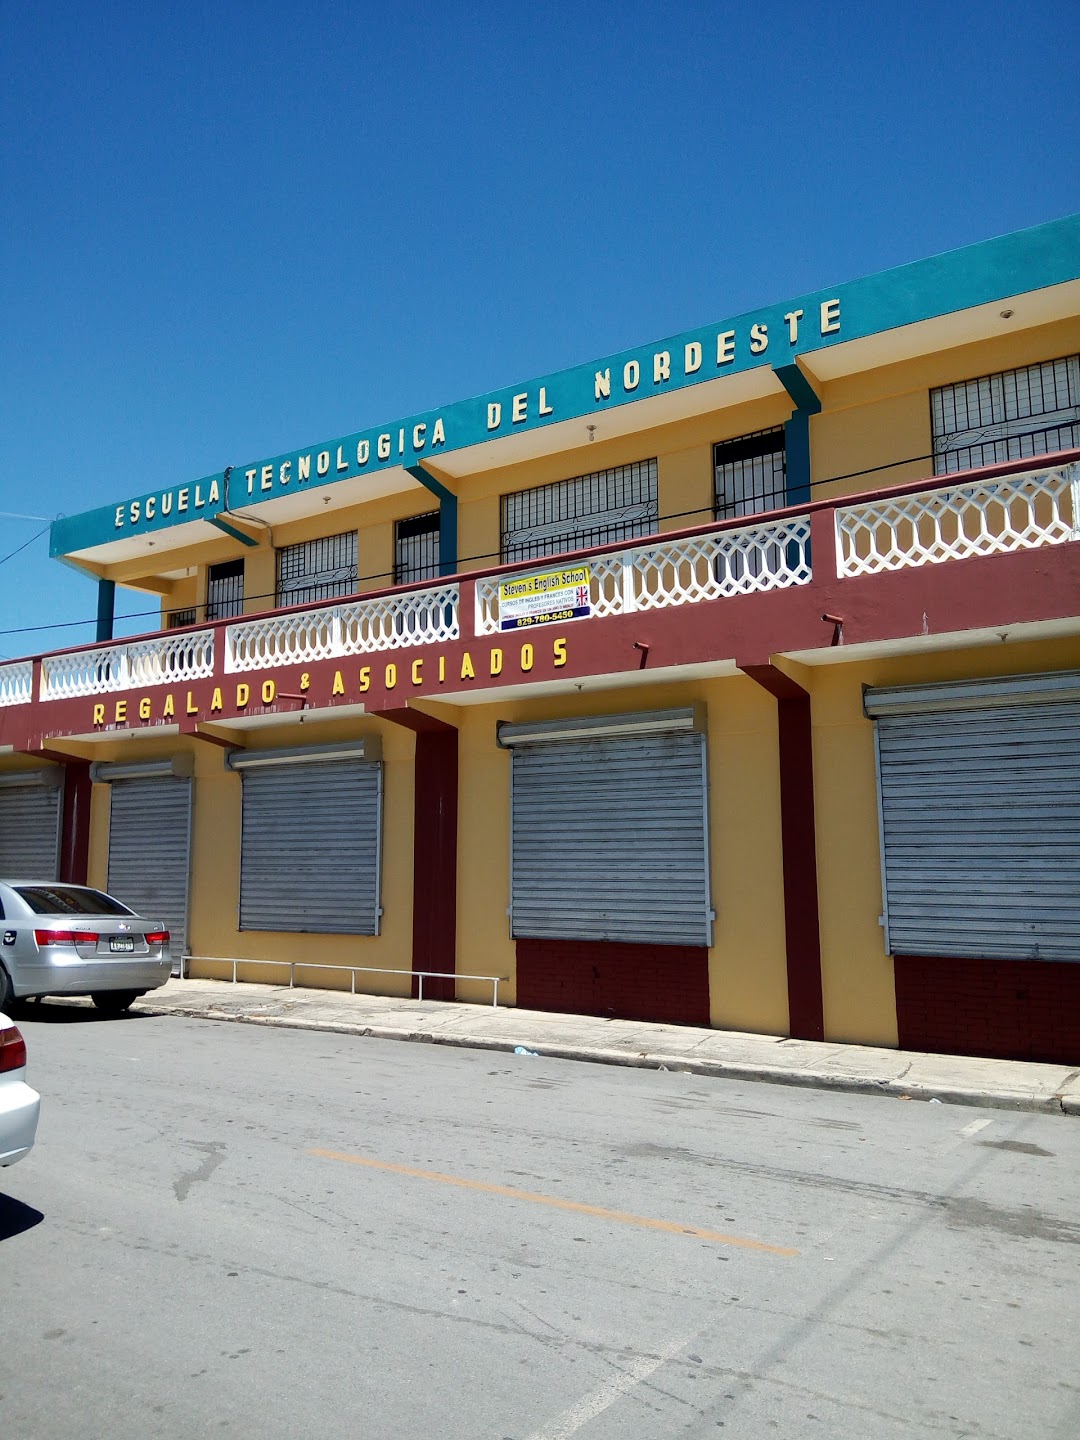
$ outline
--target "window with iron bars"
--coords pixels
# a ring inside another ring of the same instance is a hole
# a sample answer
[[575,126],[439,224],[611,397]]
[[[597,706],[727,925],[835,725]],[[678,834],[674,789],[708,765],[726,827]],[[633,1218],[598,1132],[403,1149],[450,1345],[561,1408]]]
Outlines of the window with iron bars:
[[207,593],[205,612],[207,622],[240,616],[243,612],[244,564],[243,559],[209,565],[208,570]]
[[357,532],[351,531],[279,548],[277,552],[276,606],[286,606],[311,603],[352,594],[357,590]]
[[754,514],[786,506],[786,471],[785,434],[782,425],[717,443],[713,446],[715,518],[719,520]]
[[438,510],[398,521],[395,530],[394,584],[403,584],[437,579],[439,575],[440,551],[440,519]]
[[501,559],[505,564],[654,534],[658,527],[657,462],[655,458],[629,464],[502,496]]
[[167,612],[166,623],[168,629],[172,629],[195,625],[197,621],[196,607],[189,607]]
[[932,389],[930,399],[935,474],[943,474],[1080,446],[1080,356],[1074,355]]

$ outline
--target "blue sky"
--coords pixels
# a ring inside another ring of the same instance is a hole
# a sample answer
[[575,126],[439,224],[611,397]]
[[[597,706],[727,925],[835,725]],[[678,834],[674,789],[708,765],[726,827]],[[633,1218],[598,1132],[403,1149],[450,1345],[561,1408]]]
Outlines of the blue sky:
[[[575,364],[714,319],[1080,210],[1080,105],[1071,58],[1080,52],[1080,5],[916,2],[895,9],[854,4],[604,3],[527,6],[413,3],[55,4],[6,7],[1,61],[3,324],[0,328],[0,511],[47,518],[88,509]],[[93,628],[25,629],[93,618],[95,586],[48,557],[44,521],[0,516],[0,655],[22,655],[92,639]],[[147,610],[148,598],[120,591],[120,612]]]

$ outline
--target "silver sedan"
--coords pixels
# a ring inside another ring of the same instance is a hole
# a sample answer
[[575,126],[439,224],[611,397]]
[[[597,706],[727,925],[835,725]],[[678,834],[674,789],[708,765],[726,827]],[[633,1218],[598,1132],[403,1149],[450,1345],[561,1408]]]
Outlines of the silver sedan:
[[49,995],[90,995],[98,1008],[115,1015],[126,1010],[138,996],[165,983],[171,973],[170,934],[161,921],[143,918],[113,897],[93,888],[56,882],[0,881],[0,1010],[9,1000]]

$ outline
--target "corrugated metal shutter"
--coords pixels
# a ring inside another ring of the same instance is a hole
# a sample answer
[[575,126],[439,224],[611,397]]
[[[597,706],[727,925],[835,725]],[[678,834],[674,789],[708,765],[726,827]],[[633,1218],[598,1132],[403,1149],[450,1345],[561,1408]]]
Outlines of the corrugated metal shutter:
[[242,770],[243,808],[240,901],[240,929],[315,933],[378,934],[381,910],[379,904],[382,764],[361,760],[339,760],[321,763],[279,764]]
[[17,879],[56,879],[58,875],[61,788],[37,781],[0,788],[0,875]]
[[147,919],[161,920],[171,932],[171,948],[176,971],[180,957],[187,949],[191,780],[181,777],[159,775],[143,778],[121,779],[112,781],[107,891]]
[[512,760],[512,845],[511,916],[513,937],[572,939],[642,943],[710,945],[712,917],[709,894],[705,741],[701,733],[647,734],[514,745]]
[[[1080,960],[1080,698],[1047,694],[1039,700],[1037,685],[1026,695],[1015,679],[985,684],[986,705],[976,706],[977,685],[956,686],[957,709],[947,709],[947,687],[925,687],[928,712],[883,714],[876,720],[888,950],[896,954],[1002,959]],[[892,709],[917,707],[921,696],[912,688],[905,707],[902,692],[879,692],[893,698]],[[874,714],[873,692],[868,693],[868,712]]]

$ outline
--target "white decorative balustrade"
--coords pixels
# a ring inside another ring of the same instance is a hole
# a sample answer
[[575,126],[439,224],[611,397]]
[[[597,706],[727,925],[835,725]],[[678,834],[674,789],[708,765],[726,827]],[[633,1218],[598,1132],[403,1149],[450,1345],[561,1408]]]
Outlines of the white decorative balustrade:
[[[223,643],[223,670],[237,673],[459,639],[459,585],[449,580],[395,594],[355,598],[288,614],[254,617],[196,631],[181,631],[41,658],[40,700],[58,700],[212,677],[216,643]],[[848,578],[1080,541],[1080,464],[1034,466],[1022,473],[964,481],[954,475],[914,493],[834,505],[837,575]],[[790,514],[678,539],[659,536],[614,552],[567,558],[561,564],[589,571],[590,615],[600,618],[810,584],[810,516]],[[34,698],[33,660],[0,663],[0,707],[29,704]],[[475,580],[475,633],[479,636],[500,632],[499,585],[511,572]],[[539,560],[512,573],[516,579],[557,567]]]
[[955,560],[1061,544],[1080,538],[1080,465],[1072,464],[977,481],[969,484],[949,485],[888,499],[868,501],[836,510],[837,564],[840,577],[863,576]]
[[242,621],[226,626],[224,670],[233,673],[416,645],[442,643],[459,637],[459,586],[455,584],[440,584],[429,589],[370,599],[360,599],[321,609]]
[[30,659],[0,665],[0,707],[28,703],[32,697],[32,685],[33,663]]
[[213,675],[214,630],[168,633],[124,645],[103,647],[45,657],[41,661],[41,699],[46,700],[63,699],[160,684],[181,683]]
[[[591,613],[598,617],[669,607],[808,584],[812,578],[809,550],[809,521],[805,515],[681,539],[654,543],[566,562],[589,568]],[[505,576],[483,577],[476,582],[475,633],[486,634],[499,632],[499,583]]]

